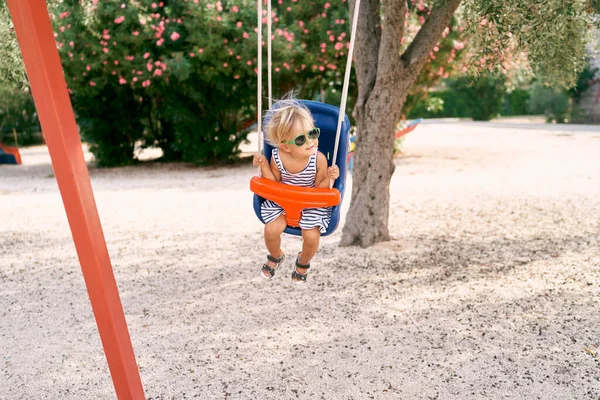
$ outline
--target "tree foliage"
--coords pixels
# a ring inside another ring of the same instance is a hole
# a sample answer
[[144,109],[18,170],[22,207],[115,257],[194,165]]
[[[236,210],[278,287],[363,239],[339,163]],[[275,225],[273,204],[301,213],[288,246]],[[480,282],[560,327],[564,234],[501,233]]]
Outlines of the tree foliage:
[[594,18],[589,1],[578,0],[465,0],[460,13],[467,23],[470,41],[475,51],[471,60],[471,67],[477,70],[503,69],[510,58],[522,53],[526,54],[527,60],[534,74],[543,84],[568,88],[574,86],[580,73],[586,65],[586,44],[590,42]]
[[28,85],[27,80],[14,29],[7,6],[4,2],[0,2],[0,37],[2,37],[2,45],[0,45],[0,85],[16,89],[25,89]]

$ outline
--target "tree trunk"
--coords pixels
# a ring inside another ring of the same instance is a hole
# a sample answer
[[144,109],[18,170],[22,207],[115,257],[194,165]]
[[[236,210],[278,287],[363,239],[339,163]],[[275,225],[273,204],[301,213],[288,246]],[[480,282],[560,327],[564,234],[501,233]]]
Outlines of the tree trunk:
[[[461,0],[447,0],[432,10],[428,19],[404,54],[400,57],[401,39],[404,34],[404,24],[407,4],[405,0],[381,0],[362,0],[356,38],[355,64],[358,86],[358,96],[354,112],[357,128],[357,136],[353,177],[352,199],[343,230],[341,246],[359,245],[365,247],[390,239],[388,227],[390,200],[390,182],[395,168],[393,157],[394,136],[408,92],[434,46],[439,40]],[[350,0],[350,10],[352,16],[356,0]]]

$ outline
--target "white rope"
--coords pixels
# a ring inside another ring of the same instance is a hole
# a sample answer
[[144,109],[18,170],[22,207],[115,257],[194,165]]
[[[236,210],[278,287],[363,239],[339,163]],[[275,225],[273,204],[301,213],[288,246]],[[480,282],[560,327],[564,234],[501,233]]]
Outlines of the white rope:
[[268,0],[268,20],[267,18],[268,26],[268,93],[269,111],[272,107],[273,98],[272,93],[272,5],[271,0]]
[[[348,50],[348,54],[345,73],[342,96],[338,121],[332,165],[335,165],[337,160],[337,156],[342,125],[344,120],[347,101],[352,64],[352,58],[354,49],[356,34],[358,20],[361,0],[356,0],[352,24],[350,46]],[[333,188],[333,180],[330,180],[330,188]]]
[[354,14],[352,24],[350,46],[348,52],[343,89],[337,128],[336,135],[336,140],[334,150],[332,165],[336,163],[339,143],[339,138],[341,133],[341,129],[345,115],[351,72],[352,64],[352,58],[354,49],[357,25],[361,0],[356,0]]
[[257,73],[258,77],[257,110],[258,148],[258,153],[262,154],[262,85],[262,0],[257,0],[258,31],[258,41],[257,39],[258,47],[258,58]]

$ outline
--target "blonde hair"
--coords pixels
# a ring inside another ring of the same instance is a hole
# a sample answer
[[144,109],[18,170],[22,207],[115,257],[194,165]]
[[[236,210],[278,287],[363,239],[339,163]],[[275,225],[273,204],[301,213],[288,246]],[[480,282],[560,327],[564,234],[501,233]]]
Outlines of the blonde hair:
[[282,143],[293,139],[292,135],[295,127],[298,123],[306,122],[310,125],[311,129],[314,127],[314,121],[308,109],[296,101],[284,100],[277,103],[279,107],[268,112],[265,119],[266,140],[273,146],[278,146]]

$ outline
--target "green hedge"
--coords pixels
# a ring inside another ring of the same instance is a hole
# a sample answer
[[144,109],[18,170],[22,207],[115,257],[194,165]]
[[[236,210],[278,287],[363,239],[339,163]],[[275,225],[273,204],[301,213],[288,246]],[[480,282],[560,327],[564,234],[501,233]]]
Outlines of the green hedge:
[[41,130],[34,103],[30,93],[16,90],[5,87],[0,87],[0,141],[8,145],[16,145],[14,138],[13,130],[17,132],[17,140],[19,146],[38,144],[42,143],[42,139]]

